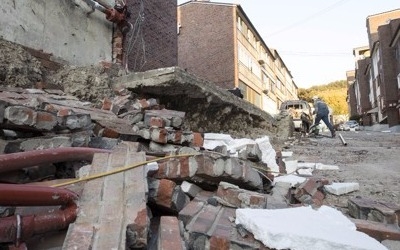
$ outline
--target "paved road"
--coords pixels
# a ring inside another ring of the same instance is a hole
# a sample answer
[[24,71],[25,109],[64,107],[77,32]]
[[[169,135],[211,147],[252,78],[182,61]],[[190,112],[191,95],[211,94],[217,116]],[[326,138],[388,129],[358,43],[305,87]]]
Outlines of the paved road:
[[[338,131],[335,139],[326,137],[312,138],[303,138],[299,141],[297,140],[287,149],[293,151],[293,158],[307,162],[320,162],[326,164],[331,164],[339,166],[340,171],[331,171],[315,172],[315,175],[326,176],[330,181],[341,182],[358,182],[360,185],[360,191],[355,192],[339,197],[333,196],[327,196],[325,203],[340,207],[346,207],[348,197],[359,196],[376,200],[390,202],[400,205],[400,133],[392,133],[365,131]],[[340,133],[343,137],[348,146],[344,146],[338,136]]]

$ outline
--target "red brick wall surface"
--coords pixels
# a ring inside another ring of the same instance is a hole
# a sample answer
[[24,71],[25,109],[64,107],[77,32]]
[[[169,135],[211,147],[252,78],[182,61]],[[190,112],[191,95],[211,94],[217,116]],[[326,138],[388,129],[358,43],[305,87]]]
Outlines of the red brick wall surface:
[[[136,27],[136,31],[139,31],[132,37],[132,31],[128,34],[125,40],[125,54],[130,46],[131,50],[127,56],[128,66],[129,70],[137,72],[166,67],[177,66],[177,0],[127,0],[128,11],[132,14],[128,19],[130,23]],[[140,27],[136,26],[142,5],[143,11],[140,20],[142,20]]]
[[215,83],[223,88],[233,88],[235,76],[235,53],[234,26],[235,22],[234,13],[234,6],[210,4],[208,3],[198,3],[194,2],[179,6],[178,13],[178,21],[181,25],[178,37],[178,66],[201,78]]

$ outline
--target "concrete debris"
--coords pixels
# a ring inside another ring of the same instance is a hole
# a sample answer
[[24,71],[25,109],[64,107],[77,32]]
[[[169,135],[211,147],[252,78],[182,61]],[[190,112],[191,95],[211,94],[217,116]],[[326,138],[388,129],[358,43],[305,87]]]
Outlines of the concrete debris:
[[255,238],[263,242],[265,246],[274,249],[356,249],[384,250],[387,248],[375,239],[367,235],[356,230],[356,226],[347,217],[337,210],[327,206],[323,206],[315,210],[309,207],[303,207],[271,210],[267,209],[240,209],[236,210],[236,224],[241,224],[255,236]]
[[359,184],[357,183],[331,183],[333,184],[323,186],[325,187],[323,188],[328,192],[335,195],[340,195],[352,192],[359,190]]
[[[8,65],[0,59],[0,80],[3,84],[0,90],[0,151],[4,154],[63,148],[85,148],[99,149],[89,158],[60,162],[46,161],[42,164],[23,160],[18,169],[1,173],[0,182],[29,183],[36,181],[43,185],[64,186],[79,195],[78,213],[75,221],[71,223],[61,245],[63,249],[269,249],[267,244],[247,227],[235,223],[242,208],[269,211],[279,210],[285,214],[288,208],[308,206],[321,207],[327,190],[341,196],[344,192],[326,179],[313,174],[315,170],[338,170],[336,166],[300,162],[293,158],[293,152],[283,151],[281,147],[293,131],[291,117],[286,115],[273,117],[240,98],[232,98],[232,94],[177,68],[169,68],[125,75],[113,64],[102,64],[91,67],[64,67],[53,74],[44,76],[39,63],[25,54],[27,60]],[[349,214],[354,218],[399,226],[399,209],[396,205],[368,202],[358,198],[349,200]],[[375,238],[397,240],[398,233],[380,226],[372,226],[356,222],[357,228]],[[21,208],[0,203],[0,220],[19,213]],[[42,244],[38,242],[0,242],[0,247],[31,244]],[[23,211],[34,216],[36,211],[43,212],[46,208],[28,207]],[[9,74],[16,70],[27,73],[17,78]],[[0,50],[12,50],[9,44],[5,44]],[[17,79],[21,84],[12,85]]]

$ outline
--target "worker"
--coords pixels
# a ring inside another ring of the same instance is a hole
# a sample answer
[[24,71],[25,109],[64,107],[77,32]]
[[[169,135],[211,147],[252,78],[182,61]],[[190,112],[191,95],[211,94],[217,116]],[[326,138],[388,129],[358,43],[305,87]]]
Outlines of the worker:
[[326,103],[317,96],[315,96],[312,98],[314,102],[314,114],[316,114],[315,121],[314,125],[315,124],[319,124],[321,120],[325,123],[329,130],[330,130],[332,138],[334,138],[336,135],[334,128],[330,122],[329,119],[329,109]]

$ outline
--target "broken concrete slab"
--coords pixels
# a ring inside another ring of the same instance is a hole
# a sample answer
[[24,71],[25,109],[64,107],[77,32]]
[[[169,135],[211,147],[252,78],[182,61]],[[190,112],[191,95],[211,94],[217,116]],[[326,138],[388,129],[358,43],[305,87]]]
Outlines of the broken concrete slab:
[[249,231],[254,234],[255,238],[263,242],[265,246],[275,249],[355,249],[386,250],[386,248],[378,241],[364,233],[356,231],[356,226],[349,219],[336,209],[327,206],[323,206],[316,210],[309,207],[303,207],[271,210],[265,209],[236,209],[236,224],[241,224]]
[[[284,138],[288,136],[284,134],[283,127],[279,128],[280,121],[275,120],[271,115],[265,112],[246,101],[239,98],[231,98],[231,93],[213,84],[188,73],[177,67],[166,68],[135,73],[120,77],[114,85],[114,88],[126,88],[140,95],[147,95],[159,99],[161,104],[162,103],[174,110],[180,110],[186,113],[186,118],[185,125],[194,131],[203,132],[224,132],[229,133],[235,136],[254,138],[267,135],[274,136],[278,134]],[[208,117],[211,112],[216,119],[202,119]],[[279,134],[278,130],[283,130]]]
[[278,176],[274,178],[274,183],[286,183],[290,184],[291,187],[294,187],[306,181],[306,179],[307,178],[298,176],[296,175],[290,174],[288,175]]
[[334,182],[334,183],[327,185],[324,186],[324,189],[329,193],[336,195],[340,195],[350,193],[359,190],[359,184],[357,183],[338,183]]

